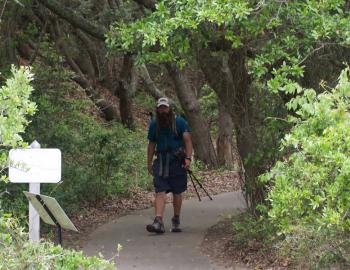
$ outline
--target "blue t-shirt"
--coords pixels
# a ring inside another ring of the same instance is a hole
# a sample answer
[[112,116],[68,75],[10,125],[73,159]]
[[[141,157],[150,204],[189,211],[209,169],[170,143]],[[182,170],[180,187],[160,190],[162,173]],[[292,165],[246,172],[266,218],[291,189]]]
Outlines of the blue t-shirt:
[[183,136],[183,132],[192,132],[187,122],[180,116],[176,116],[176,133],[170,128],[160,128],[159,134],[157,134],[157,125],[154,119],[150,122],[148,133],[148,140],[156,144],[156,152],[165,152],[169,151],[174,152],[180,147],[184,147]]

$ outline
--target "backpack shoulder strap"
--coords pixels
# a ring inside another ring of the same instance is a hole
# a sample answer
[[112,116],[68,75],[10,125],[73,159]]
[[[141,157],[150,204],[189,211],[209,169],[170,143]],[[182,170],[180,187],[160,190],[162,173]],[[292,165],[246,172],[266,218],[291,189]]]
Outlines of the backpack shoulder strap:
[[179,139],[183,139],[179,136],[182,135],[179,133],[182,133],[178,130],[179,126],[177,125],[177,121],[179,116],[177,115],[175,115],[173,127],[173,131],[177,138],[177,139],[181,140]]

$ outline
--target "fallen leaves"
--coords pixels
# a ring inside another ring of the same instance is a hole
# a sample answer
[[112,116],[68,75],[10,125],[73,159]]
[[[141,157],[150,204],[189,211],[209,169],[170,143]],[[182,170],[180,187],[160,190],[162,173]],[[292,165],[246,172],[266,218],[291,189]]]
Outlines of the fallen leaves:
[[258,241],[252,241],[247,245],[242,246],[234,237],[233,222],[231,218],[227,218],[210,228],[207,233],[201,247],[202,252],[208,256],[214,261],[221,265],[223,265],[228,268],[232,267],[234,270],[238,265],[243,269],[250,269],[263,270],[282,270],[289,269],[290,263],[289,258],[279,258],[274,250],[264,250],[264,247],[262,243]]

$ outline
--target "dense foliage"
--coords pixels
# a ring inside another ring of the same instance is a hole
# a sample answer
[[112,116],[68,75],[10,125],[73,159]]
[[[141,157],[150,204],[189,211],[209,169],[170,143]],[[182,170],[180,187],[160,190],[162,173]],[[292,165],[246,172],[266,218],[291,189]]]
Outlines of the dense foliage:
[[288,112],[280,96],[270,92],[267,88],[260,84],[254,84],[251,91],[252,113],[254,115],[254,119],[252,119],[252,123],[256,131],[256,151],[252,154],[248,154],[244,161],[247,166],[251,166],[260,167],[261,169],[260,173],[270,168],[281,156],[279,149],[280,141],[292,125],[286,119]]
[[[6,214],[3,209],[3,200],[4,192],[0,194],[0,264],[0,269],[73,269],[114,269],[115,265],[97,257],[87,258],[80,252],[65,250],[59,246],[55,246],[49,242],[43,242],[39,244],[33,244],[28,241],[28,235],[19,224],[17,220],[11,217],[11,214]],[[21,136],[29,122],[26,116],[34,114],[36,106],[29,98],[33,90],[31,83],[33,76],[28,68],[22,67],[18,69],[12,66],[12,77],[6,80],[5,84],[0,88],[0,100],[1,116],[0,143],[2,147],[0,168],[2,172],[8,165],[7,159],[8,147],[26,146],[25,145]],[[5,181],[7,177],[3,176],[1,181]]]
[[[35,98],[38,105],[39,111],[28,130],[27,138],[40,140],[44,147],[56,147],[62,150],[63,156],[63,182],[53,193],[68,204],[75,204],[80,201],[86,201],[95,202],[101,199],[122,194],[127,194],[128,190],[134,187],[147,187],[149,180],[145,168],[145,134],[138,132],[132,132],[116,122],[106,123],[96,115],[94,105],[82,95],[79,100],[77,90],[73,85],[64,84],[62,79],[60,86],[60,92],[55,95],[57,83],[54,88],[44,89],[37,87],[38,92]],[[44,74],[38,72],[38,80],[42,82]],[[89,194],[88,198],[83,194]]]
[[26,117],[28,115],[32,115],[36,109],[36,104],[28,100],[34,88],[29,84],[33,80],[33,76],[28,68],[23,68],[17,69],[12,65],[12,77],[6,80],[5,84],[1,86],[0,91],[0,156],[0,173],[7,167],[7,151],[8,147],[14,147],[23,143],[23,139],[19,133],[23,133],[25,128],[29,122]]
[[136,21],[131,23],[116,22],[111,28],[107,40],[107,44],[111,49],[136,53],[140,62],[175,62],[182,65],[196,58],[197,53],[203,48],[217,46],[220,51],[228,50],[225,40],[229,42],[231,48],[245,47],[254,51],[255,56],[249,65],[251,73],[257,78],[261,78],[268,73],[272,73],[273,77],[269,84],[271,91],[284,90],[283,85],[291,83],[290,77],[299,78],[302,74],[304,60],[316,51],[330,43],[336,42],[345,46],[350,44],[349,22],[350,18],[346,1],[342,0],[312,1],[216,1],[176,1],[166,0],[157,2],[155,11]]
[[99,270],[106,269],[115,269],[115,265],[109,261],[96,257],[85,257],[82,252],[64,249],[60,246],[55,246],[52,242],[43,241],[39,244],[34,244],[28,241],[28,235],[18,224],[16,220],[0,212],[0,258],[1,256],[0,267],[1,270],[29,269],[36,270],[53,269],[58,270],[93,269]]
[[272,207],[269,213],[270,219],[277,224],[282,232],[290,232],[296,224],[306,224],[315,226],[315,229],[334,229],[342,231],[349,231],[350,221],[347,214],[350,202],[347,193],[349,187],[350,173],[350,146],[349,142],[350,130],[350,117],[349,113],[350,105],[350,83],[348,79],[348,69],[341,74],[339,85],[331,91],[327,91],[317,96],[313,90],[306,90],[303,95],[294,99],[289,103],[289,107],[299,107],[296,111],[297,117],[290,119],[297,124],[284,139],[283,146],[291,148],[293,152],[286,161],[277,163],[271,171],[263,176],[264,180],[274,180],[274,185],[268,197]]
[[8,161],[8,152],[11,148],[20,147],[25,147],[26,145],[22,138],[24,130],[29,123],[28,115],[33,115],[36,110],[36,104],[28,99],[34,90],[30,83],[32,82],[33,76],[29,68],[23,67],[16,69],[13,65],[11,70],[12,76],[5,81],[0,90],[0,146],[0,173],[1,179],[0,184],[2,197],[0,197],[0,206],[3,208],[5,204],[9,203],[15,208],[23,208],[18,215],[25,215],[25,210],[23,207],[24,198],[18,201],[18,204],[11,200],[7,200],[6,193],[3,193],[4,187],[8,185],[7,173]]
[[[62,153],[62,182],[58,184],[45,184],[41,186],[42,193],[55,197],[69,214],[80,208],[81,203],[95,203],[103,199],[119,196],[127,196],[129,191],[135,188],[149,188],[151,182],[145,167],[146,135],[141,131],[132,132],[119,123],[115,122],[105,122],[99,115],[97,109],[81,88],[70,81],[72,73],[62,67],[62,59],[49,44],[45,44],[46,59],[52,64],[44,68],[37,65],[33,67],[36,75],[33,84],[35,88],[32,99],[37,103],[38,111],[31,119],[31,123],[28,127],[24,138],[29,142],[36,140],[40,143],[42,148],[59,148]],[[27,189],[27,185],[7,183],[6,188],[11,192],[4,197],[3,207],[7,212],[16,213],[16,216],[24,219],[26,215],[27,203],[21,191]],[[5,190],[5,184],[0,183],[0,187]]]
[[341,74],[338,85],[334,88],[318,95],[311,89],[298,89],[303,93],[289,102],[288,107],[295,110],[295,116],[289,118],[294,125],[283,141],[282,150],[291,153],[282,160],[276,163],[271,171],[261,176],[260,180],[264,183],[269,183],[272,187],[268,195],[269,206],[267,219],[271,227],[275,228],[276,233],[285,236],[283,244],[298,255],[308,253],[312,250],[309,258],[311,263],[319,263],[323,260],[340,259],[350,264],[348,259],[350,244],[347,240],[349,234],[350,222],[348,211],[350,204],[348,193],[350,176],[350,146],[349,142],[350,132],[350,92],[349,69],[345,69]]

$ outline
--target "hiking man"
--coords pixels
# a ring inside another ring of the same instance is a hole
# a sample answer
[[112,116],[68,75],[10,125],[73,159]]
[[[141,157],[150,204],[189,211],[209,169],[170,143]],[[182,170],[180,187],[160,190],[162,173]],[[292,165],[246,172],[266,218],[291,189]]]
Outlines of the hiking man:
[[[172,232],[181,232],[180,225],[180,214],[182,202],[182,194],[187,188],[187,171],[190,167],[192,152],[192,141],[189,127],[186,121],[181,117],[174,114],[169,104],[168,99],[163,97],[158,100],[156,108],[156,118],[151,121],[148,132],[148,138],[149,142],[147,152],[147,158],[148,172],[154,177],[155,199],[155,218],[152,224],[147,225],[146,229],[150,232],[161,233],[165,233],[163,218],[167,193],[172,192],[173,196],[173,205],[174,215],[172,218]],[[156,153],[156,158],[153,163],[153,157]]]

